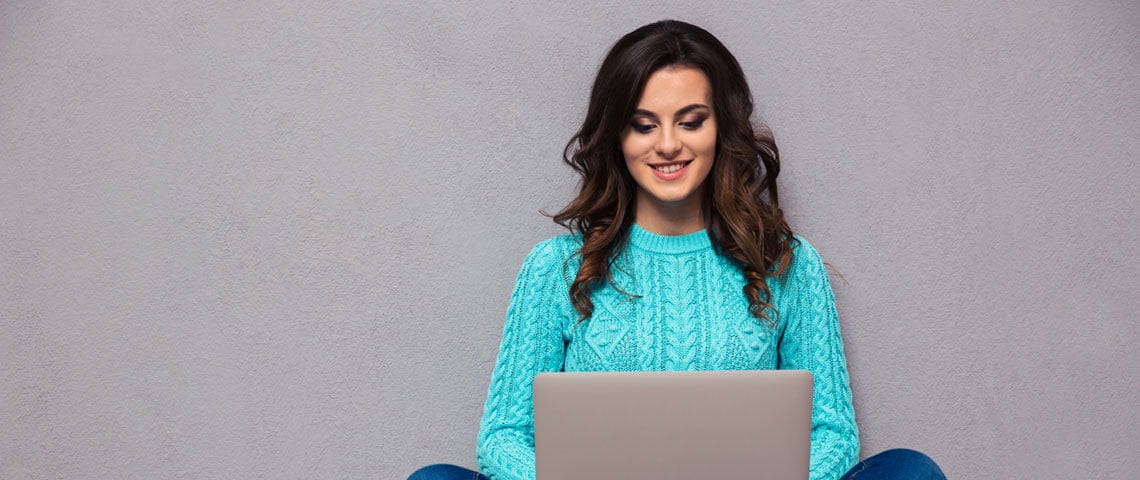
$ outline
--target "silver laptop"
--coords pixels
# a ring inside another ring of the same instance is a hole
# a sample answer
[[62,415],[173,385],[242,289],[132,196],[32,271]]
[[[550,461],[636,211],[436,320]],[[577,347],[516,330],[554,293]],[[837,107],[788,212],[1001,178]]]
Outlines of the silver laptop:
[[737,479],[802,480],[808,479],[813,378],[808,370],[721,370],[707,371],[543,372],[534,377],[534,412],[536,480],[627,479]]

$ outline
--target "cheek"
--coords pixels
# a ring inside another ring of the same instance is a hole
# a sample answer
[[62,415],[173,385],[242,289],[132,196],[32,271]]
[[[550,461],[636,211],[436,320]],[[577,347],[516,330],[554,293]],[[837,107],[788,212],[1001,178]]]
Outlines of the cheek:
[[641,162],[644,156],[652,151],[652,144],[644,140],[641,140],[631,136],[623,141],[621,145],[622,151],[627,164],[632,165]]
[[699,143],[702,154],[711,158],[715,154],[717,134],[715,128],[711,128],[700,138]]
[[712,169],[712,165],[715,160],[716,152],[716,134],[714,129],[709,134],[702,138],[698,147],[698,153],[704,160],[700,175],[702,181]]

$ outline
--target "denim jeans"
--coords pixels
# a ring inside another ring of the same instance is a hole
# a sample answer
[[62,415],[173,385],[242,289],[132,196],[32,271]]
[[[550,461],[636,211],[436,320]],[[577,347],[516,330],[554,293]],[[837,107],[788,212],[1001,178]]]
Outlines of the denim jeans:
[[[895,448],[880,452],[859,462],[838,480],[946,480],[945,476],[938,465],[928,456],[915,450],[902,448]],[[473,470],[451,464],[433,464],[421,468],[412,473],[408,480],[489,480],[489,478]]]

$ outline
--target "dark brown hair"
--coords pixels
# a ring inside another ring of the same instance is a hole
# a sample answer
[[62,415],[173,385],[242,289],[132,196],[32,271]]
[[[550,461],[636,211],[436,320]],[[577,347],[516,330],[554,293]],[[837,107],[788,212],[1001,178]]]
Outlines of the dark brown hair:
[[[590,317],[594,308],[589,294],[594,283],[603,279],[613,285],[610,269],[619,251],[626,243],[634,217],[637,184],[628,171],[620,145],[620,133],[632,118],[649,75],[664,67],[683,66],[701,69],[711,82],[717,131],[717,144],[715,158],[703,192],[702,210],[714,248],[731,258],[743,270],[747,282],[743,290],[749,301],[749,313],[774,328],[779,319],[771,320],[763,310],[775,307],[769,303],[771,292],[764,277],[782,275],[791,262],[794,238],[778,204],[776,179],[780,168],[778,152],[771,132],[764,124],[752,124],[753,100],[743,72],[736,59],[719,40],[701,27],[675,20],[664,20],[642,26],[620,38],[611,48],[601,64],[592,88],[587,113],[581,127],[565,146],[561,159],[581,175],[578,195],[560,212],[554,215],[539,211],[560,225],[582,235],[583,245],[576,253],[583,260],[569,292],[580,322]],[[633,296],[614,285],[623,295]]]

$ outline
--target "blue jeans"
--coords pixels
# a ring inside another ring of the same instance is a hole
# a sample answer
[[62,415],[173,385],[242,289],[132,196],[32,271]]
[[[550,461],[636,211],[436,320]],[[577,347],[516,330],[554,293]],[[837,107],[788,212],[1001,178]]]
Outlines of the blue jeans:
[[[838,480],[946,480],[945,476],[938,465],[928,456],[915,450],[902,448],[895,448],[880,452],[859,462]],[[421,468],[412,473],[408,480],[489,480],[489,478],[473,470],[451,464],[433,464]]]

